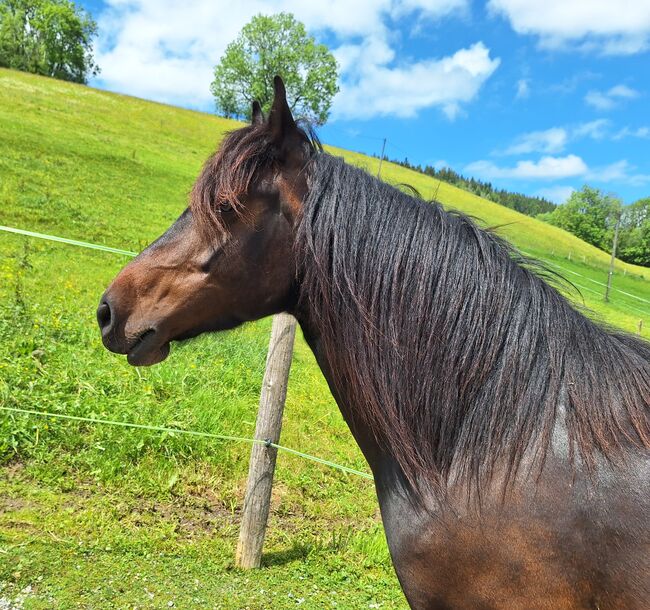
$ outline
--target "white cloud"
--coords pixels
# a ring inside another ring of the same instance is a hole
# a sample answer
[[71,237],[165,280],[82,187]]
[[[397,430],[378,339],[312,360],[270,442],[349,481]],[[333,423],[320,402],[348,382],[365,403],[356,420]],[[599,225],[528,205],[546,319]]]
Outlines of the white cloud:
[[[591,183],[608,184],[614,183],[635,186],[644,186],[650,183],[650,175],[641,174],[636,172],[636,167],[632,165],[626,160],[621,160],[616,162],[584,171],[576,175],[583,181],[587,181]],[[566,202],[575,190],[573,186],[567,185],[555,184],[550,186],[538,189],[534,194],[545,198],[557,204],[561,204]],[[513,178],[515,176],[506,176]]]
[[638,97],[639,93],[635,90],[623,84],[619,84],[611,88],[608,92],[609,96],[617,98],[632,99]]
[[530,79],[518,79],[516,86],[516,99],[525,99],[529,97],[530,93]]
[[586,174],[586,179],[596,182],[609,183],[613,182],[637,186],[641,186],[650,183],[650,175],[635,172],[637,168],[626,160],[622,160],[597,168],[595,168]]
[[610,123],[608,119],[596,119],[596,120],[580,124],[572,129],[572,137],[575,138],[588,137],[597,140],[603,139],[606,135],[607,129]]
[[535,194],[551,201],[557,204],[561,204],[566,202],[575,190],[572,186],[555,185],[547,188],[539,189]]
[[578,156],[571,154],[564,157],[545,156],[537,161],[523,160],[517,162],[515,166],[509,167],[501,167],[490,161],[483,160],[474,162],[465,167],[465,172],[487,179],[505,178],[523,180],[529,179],[536,180],[551,180],[579,176],[588,173],[588,168],[584,161]]
[[597,119],[597,120],[566,127],[554,127],[544,130],[530,132],[519,135],[509,147],[502,151],[497,151],[493,154],[502,155],[517,155],[537,152],[547,154],[556,154],[562,152],[570,141],[582,138],[588,138],[599,140],[605,137],[610,122],[606,119]]
[[108,7],[99,17],[99,42],[96,55],[102,70],[98,83],[107,88],[159,101],[200,108],[212,108],[213,101],[209,88],[215,66],[228,44],[256,13],[271,14],[283,11],[292,12],[313,34],[326,36],[338,42],[332,47],[341,65],[341,91],[334,101],[333,115],[343,117],[366,117],[384,114],[411,116],[424,107],[437,106],[453,117],[463,104],[474,98],[482,84],[498,66],[500,60],[490,58],[488,49],[480,42],[444,57],[432,57],[417,61],[397,60],[395,51],[391,45],[395,38],[391,30],[391,19],[413,14],[419,21],[438,19],[468,10],[469,0],[313,0],[251,0],[245,3],[234,0],[193,0],[183,3],[166,0],[107,0]]
[[468,4],[467,0],[403,0],[392,3],[392,14],[398,17],[418,10],[430,17],[441,17],[457,11],[463,12],[468,9]]
[[422,107],[439,106],[449,118],[454,118],[460,110],[460,105],[473,99],[481,86],[499,65],[499,59],[491,59],[487,48],[479,42],[466,49],[461,49],[451,56],[406,64],[391,65],[392,55],[385,48],[377,49],[349,46],[338,50],[337,56],[342,66],[346,65],[346,75],[342,81],[340,93],[334,104],[334,117],[365,119],[376,115],[414,116]]
[[578,48],[584,51],[607,55],[625,55],[646,51],[650,46],[650,2],[643,0],[548,0],[543,2],[526,0],[489,0],[488,7],[493,14],[502,16],[509,20],[512,27],[517,33],[538,36],[540,46],[547,49],[573,49]]
[[602,92],[591,90],[585,97],[585,102],[589,105],[597,109],[602,110],[609,110],[615,106],[615,101],[610,98],[605,94],[601,93]]
[[[538,161],[520,160],[513,166],[506,167],[500,166],[491,161],[482,160],[471,163],[464,168],[466,175],[479,177],[487,180],[504,179],[532,181],[559,180],[576,177],[580,177],[586,181],[598,183],[615,183],[636,186],[643,186],[650,183],[650,174],[644,174],[636,172],[637,168],[626,160],[620,160],[607,165],[590,168],[578,155],[570,154],[563,157],[543,156]],[[548,196],[554,193],[551,189],[558,188],[554,186],[545,190]]]
[[610,88],[609,90],[605,91],[592,90],[587,93],[585,97],[585,102],[589,105],[599,110],[610,110],[616,107],[621,101],[626,100],[634,99],[639,96],[639,92],[625,85],[620,84]]
[[613,140],[620,140],[628,137],[632,137],[644,139],[650,139],[650,127],[646,126],[639,127],[635,129],[626,126],[614,134],[612,137]]
[[505,150],[502,154],[509,155],[525,154],[533,152],[540,152],[550,154],[561,152],[564,149],[569,137],[566,129],[555,127],[542,131],[536,131],[523,134],[516,139],[515,143]]

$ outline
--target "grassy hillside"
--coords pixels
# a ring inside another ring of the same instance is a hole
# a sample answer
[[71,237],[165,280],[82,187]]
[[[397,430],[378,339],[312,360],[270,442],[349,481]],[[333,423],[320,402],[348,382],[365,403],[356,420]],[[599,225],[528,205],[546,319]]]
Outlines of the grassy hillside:
[[[120,607],[239,608],[405,607],[388,559],[371,482],[281,453],[263,571],[242,574],[232,567],[249,447],[194,438],[0,414],[0,583],[0,600],[15,600],[26,587],[24,608]],[[0,405],[252,437],[270,323],[266,320],[229,333],[176,346],[165,364],[138,371],[102,348],[95,328],[94,310],[100,294],[126,260],[122,257],[0,233]],[[137,251],[164,230],[185,207],[186,195],[203,161],[234,123],[220,118],[0,69],[0,223]],[[584,287],[585,302],[607,321],[633,331],[649,306],[644,302],[616,291],[609,306],[596,293],[605,279],[608,256],[565,232],[398,166],[383,164],[383,178],[395,183],[406,182],[447,205],[471,213],[488,225],[505,225],[500,231],[524,250],[568,269],[570,279]],[[305,343],[297,340],[281,443],[361,469],[365,467]],[[650,301],[648,271],[620,263],[614,285],[629,294]],[[376,171],[376,159],[336,150],[350,161]]]

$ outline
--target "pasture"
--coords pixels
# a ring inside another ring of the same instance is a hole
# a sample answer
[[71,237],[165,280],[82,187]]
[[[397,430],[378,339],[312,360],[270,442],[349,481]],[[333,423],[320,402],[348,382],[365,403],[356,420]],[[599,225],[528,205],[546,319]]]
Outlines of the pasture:
[[[31,608],[168,608],[324,608],[406,608],[388,557],[371,482],[280,453],[263,571],[243,573],[232,567],[250,446],[175,435],[0,413],[0,598]],[[127,259],[118,255],[90,251],[1,233],[0,238],[0,405],[241,436],[252,437],[270,324],[269,319],[217,337],[205,337],[175,347],[168,361],[150,369],[134,369],[102,347],[93,316],[100,293]],[[137,251],[163,231],[180,212],[201,164],[236,122],[20,73],[0,70],[0,223]],[[384,162],[381,177],[392,183],[410,183],[424,195],[476,216],[524,250],[553,264],[581,289],[585,305],[609,323],[633,332],[644,318],[643,335],[650,337],[650,271],[618,262],[614,292],[610,304],[601,302],[609,257],[567,233],[409,170]],[[304,342],[298,338],[289,388],[281,443],[365,471],[363,461]],[[349,161],[376,172],[378,159],[337,150]]]

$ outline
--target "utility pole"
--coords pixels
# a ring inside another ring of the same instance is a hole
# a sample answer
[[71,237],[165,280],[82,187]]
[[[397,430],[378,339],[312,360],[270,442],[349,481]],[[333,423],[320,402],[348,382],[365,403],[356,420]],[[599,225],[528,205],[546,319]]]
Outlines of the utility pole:
[[607,282],[606,291],[604,297],[604,301],[607,302],[609,301],[609,297],[614,269],[618,240],[620,224],[621,220],[621,213],[619,213],[616,222],[613,243]]
[[381,154],[379,164],[377,176],[379,179],[380,175],[381,169],[384,156],[386,142],[386,138],[384,138],[383,141]]

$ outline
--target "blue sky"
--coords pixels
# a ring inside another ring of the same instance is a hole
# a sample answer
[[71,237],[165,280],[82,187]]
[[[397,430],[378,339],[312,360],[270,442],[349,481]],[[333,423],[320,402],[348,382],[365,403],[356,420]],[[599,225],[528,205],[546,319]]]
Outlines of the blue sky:
[[627,204],[650,193],[650,0],[404,0],[274,0],[270,1],[194,0],[180,3],[169,0],[90,0],[82,3],[100,23],[96,53],[102,72],[94,86],[206,111],[214,111],[209,89],[212,69],[231,40],[254,14],[288,11],[305,23],[310,33],[330,47],[341,64],[341,91],[334,101],[331,119],[319,132],[325,143],[379,155],[383,137],[387,138],[386,156],[423,164],[446,165],[462,173],[493,182],[496,186],[561,201],[585,182],[619,195]]

